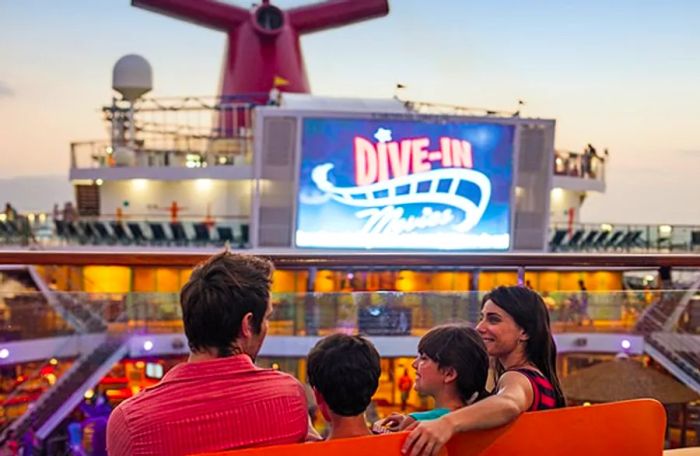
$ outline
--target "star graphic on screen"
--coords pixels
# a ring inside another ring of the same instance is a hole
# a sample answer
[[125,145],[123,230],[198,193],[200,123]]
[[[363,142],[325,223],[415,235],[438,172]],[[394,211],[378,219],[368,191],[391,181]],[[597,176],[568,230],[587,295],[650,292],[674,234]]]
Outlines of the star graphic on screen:
[[392,133],[390,129],[380,128],[382,127],[378,128],[374,135],[374,136],[377,140],[378,141],[383,143],[388,142],[392,140],[391,133],[392,135]]

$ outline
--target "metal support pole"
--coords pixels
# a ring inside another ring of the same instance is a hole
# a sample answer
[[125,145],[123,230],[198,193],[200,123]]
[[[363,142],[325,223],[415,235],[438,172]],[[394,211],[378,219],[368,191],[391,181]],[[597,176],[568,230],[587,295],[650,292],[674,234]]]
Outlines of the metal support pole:
[[683,448],[686,446],[687,429],[687,425],[688,411],[687,403],[683,403],[681,407],[682,407],[681,412],[681,426],[680,443],[680,447]]
[[319,311],[315,297],[315,284],[318,271],[316,267],[310,267],[308,270],[308,274],[306,287],[305,306],[305,314],[304,316],[306,332],[306,336],[313,336],[318,335],[318,329]]
[[468,314],[469,321],[476,323],[479,319],[480,308],[479,295],[479,277],[482,270],[477,268],[472,271],[469,289],[469,297],[468,301],[469,305]]

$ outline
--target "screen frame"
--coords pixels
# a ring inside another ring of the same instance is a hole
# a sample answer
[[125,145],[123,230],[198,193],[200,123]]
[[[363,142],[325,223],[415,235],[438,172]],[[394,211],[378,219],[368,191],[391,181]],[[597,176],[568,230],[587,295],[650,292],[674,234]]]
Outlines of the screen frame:
[[[537,123],[527,119],[483,116],[458,116],[403,113],[332,112],[317,110],[303,110],[292,112],[285,110],[279,112],[281,116],[298,118],[296,126],[297,131],[294,158],[294,188],[296,192],[292,202],[291,245],[294,249],[310,251],[329,250],[350,251],[389,252],[434,252],[438,253],[459,252],[498,252],[507,253],[513,251],[515,241],[514,236],[515,229],[516,197],[516,191],[518,171],[518,159],[520,152],[520,131],[523,124]],[[476,123],[501,125],[514,127],[511,163],[511,182],[509,208],[509,247],[505,249],[464,249],[446,250],[435,248],[401,248],[376,248],[366,249],[355,247],[326,247],[298,246],[296,240],[296,233],[298,228],[299,196],[303,150],[302,150],[304,126],[306,120],[319,118],[332,120],[379,121],[404,121],[436,123],[472,124]]]

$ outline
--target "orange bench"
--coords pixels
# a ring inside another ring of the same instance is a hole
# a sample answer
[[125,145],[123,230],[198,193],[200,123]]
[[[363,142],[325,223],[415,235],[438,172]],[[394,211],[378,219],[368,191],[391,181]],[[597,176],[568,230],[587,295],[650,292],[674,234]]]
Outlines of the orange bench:
[[[665,410],[659,402],[649,399],[636,400],[582,407],[575,407],[524,414],[513,423],[496,429],[464,433],[454,437],[441,454],[465,456],[488,456],[518,454],[523,456],[562,455],[572,456],[607,455],[662,456],[666,423]],[[281,456],[360,456],[365,455],[398,456],[406,433],[313,443],[284,445],[213,453],[207,455],[254,456],[270,455]]]

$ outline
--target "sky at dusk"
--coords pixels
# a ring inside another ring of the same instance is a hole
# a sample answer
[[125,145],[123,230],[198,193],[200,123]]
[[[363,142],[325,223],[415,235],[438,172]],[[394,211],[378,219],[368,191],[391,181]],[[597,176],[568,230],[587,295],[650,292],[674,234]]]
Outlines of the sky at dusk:
[[[600,222],[700,224],[700,47],[700,1],[596,0],[571,2],[535,0],[448,1],[390,0],[390,16],[303,37],[301,41],[313,94],[358,97],[392,97],[396,82],[406,85],[402,98],[513,111],[519,98],[525,101],[524,115],[557,119],[556,147],[580,151],[588,143],[611,150],[605,195],[591,195],[584,205],[583,220]],[[92,1],[0,0],[0,179],[27,176],[68,175],[70,141],[108,138],[99,108],[111,101],[111,67],[120,56],[136,52],[149,60],[154,70],[154,96],[215,95],[225,43],[224,34],[130,6],[126,0]],[[284,7],[307,2],[279,1],[271,3]]]

